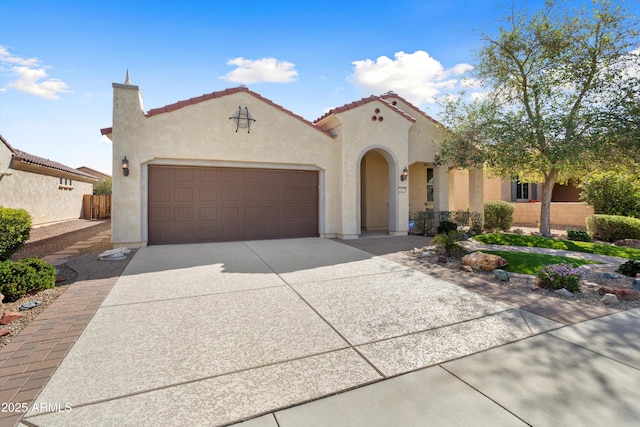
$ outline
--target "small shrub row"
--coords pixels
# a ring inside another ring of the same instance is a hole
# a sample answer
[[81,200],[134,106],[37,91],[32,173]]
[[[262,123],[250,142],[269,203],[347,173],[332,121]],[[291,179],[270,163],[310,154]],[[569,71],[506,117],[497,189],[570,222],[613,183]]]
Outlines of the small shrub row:
[[9,259],[29,238],[31,227],[31,218],[25,209],[17,209],[7,208],[0,206],[0,261]]
[[567,239],[573,241],[590,242],[593,240],[592,239],[588,232],[580,230],[569,230],[571,229],[567,230]]
[[42,290],[55,287],[56,269],[46,262],[35,257],[13,262],[9,260],[0,262],[0,291],[5,297],[5,301],[9,302],[14,301],[28,294],[34,293]]
[[629,260],[624,263],[619,267],[617,271],[622,274],[631,277],[636,277],[637,274],[640,273],[640,260]]
[[537,275],[539,285],[542,287],[553,290],[558,290],[564,288],[571,292],[576,292],[580,291],[580,285],[582,278],[578,269],[569,264],[561,263],[563,264],[556,264],[548,265],[542,268]]
[[513,221],[513,216],[515,208],[513,204],[503,201],[489,201],[484,203],[484,228],[488,230],[501,230],[506,231],[510,229]]
[[605,215],[595,214],[588,217],[586,221],[587,225],[587,229],[594,239],[610,242],[625,239],[640,239],[640,219],[629,217],[610,215]]
[[[472,212],[459,210],[457,211],[442,211],[427,210],[416,213],[412,218],[415,222],[414,233],[418,234],[433,235],[436,233],[442,233],[439,229],[443,223],[452,223],[456,225],[456,229],[450,228],[452,225],[445,225],[445,228],[456,230],[459,227],[467,227],[472,233],[477,234],[482,233],[483,227],[483,215],[478,212]],[[435,224],[439,224],[437,228]]]

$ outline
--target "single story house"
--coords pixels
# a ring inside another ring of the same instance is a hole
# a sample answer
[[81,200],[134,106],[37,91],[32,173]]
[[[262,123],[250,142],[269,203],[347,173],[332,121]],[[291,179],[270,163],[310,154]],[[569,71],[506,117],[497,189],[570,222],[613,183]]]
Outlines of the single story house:
[[32,216],[32,226],[37,226],[80,218],[82,211],[82,200],[84,194],[91,194],[93,190],[93,185],[98,179],[90,174],[44,158],[36,156],[14,148],[0,134],[0,206],[25,209]]
[[[438,211],[449,210],[454,190],[449,185],[449,167],[434,165],[435,144],[442,136],[443,129],[436,121],[393,92],[368,97],[331,110],[312,123],[243,86],[206,94],[145,112],[139,87],[131,84],[128,77],[124,84],[113,83],[113,125],[100,131],[113,141],[113,169],[112,188],[112,241],[114,245],[141,246],[153,244],[245,240],[314,236],[330,238],[353,239],[372,230],[394,236],[407,234],[409,214],[429,207]],[[468,185],[471,189],[467,204],[474,210],[482,211],[482,170],[469,170]]]

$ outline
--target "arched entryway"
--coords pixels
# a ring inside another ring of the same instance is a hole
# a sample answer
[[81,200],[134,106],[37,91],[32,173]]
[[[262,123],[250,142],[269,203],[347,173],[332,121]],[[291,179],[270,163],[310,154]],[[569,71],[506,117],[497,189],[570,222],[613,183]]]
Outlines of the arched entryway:
[[392,190],[398,185],[394,180],[397,167],[391,154],[383,148],[372,148],[364,153],[359,162],[359,223],[360,235],[367,234],[387,234],[391,231],[395,231],[397,197],[397,193]]

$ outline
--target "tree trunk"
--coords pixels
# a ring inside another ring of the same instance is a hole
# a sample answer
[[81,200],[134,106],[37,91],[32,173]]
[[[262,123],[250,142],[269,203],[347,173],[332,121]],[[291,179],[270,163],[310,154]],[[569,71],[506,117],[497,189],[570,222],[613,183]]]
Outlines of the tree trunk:
[[557,180],[558,175],[558,171],[552,168],[543,185],[543,193],[540,217],[540,226],[539,230],[543,237],[551,237],[550,209],[553,189]]

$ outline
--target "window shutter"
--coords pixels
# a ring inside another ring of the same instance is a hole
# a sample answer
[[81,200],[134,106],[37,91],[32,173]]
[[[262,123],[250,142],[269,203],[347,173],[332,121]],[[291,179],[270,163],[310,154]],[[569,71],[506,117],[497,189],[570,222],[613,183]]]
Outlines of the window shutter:
[[537,200],[537,184],[533,183],[535,184],[532,184],[532,194],[531,199],[536,200]]
[[516,181],[512,181],[511,184],[511,201],[514,202],[517,200],[517,183]]

